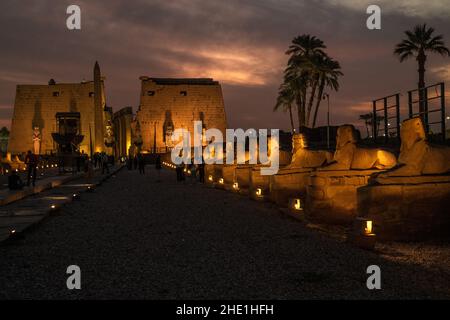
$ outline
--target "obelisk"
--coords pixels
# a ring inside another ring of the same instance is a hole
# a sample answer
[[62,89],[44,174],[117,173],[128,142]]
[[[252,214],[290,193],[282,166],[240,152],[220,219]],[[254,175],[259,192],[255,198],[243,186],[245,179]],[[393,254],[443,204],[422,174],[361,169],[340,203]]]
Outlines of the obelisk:
[[95,121],[94,126],[94,152],[101,152],[105,150],[104,141],[104,126],[103,111],[104,113],[103,106],[103,89],[100,68],[98,63],[96,60],[94,68],[94,120]]

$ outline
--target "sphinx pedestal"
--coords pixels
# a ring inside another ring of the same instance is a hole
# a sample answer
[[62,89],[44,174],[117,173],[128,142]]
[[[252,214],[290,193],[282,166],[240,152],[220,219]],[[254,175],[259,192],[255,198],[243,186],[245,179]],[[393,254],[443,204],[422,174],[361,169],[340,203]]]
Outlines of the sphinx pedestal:
[[250,189],[251,175],[251,171],[254,165],[245,164],[243,165],[237,165],[235,169],[235,180],[238,184],[240,189]]
[[205,183],[208,185],[214,185],[218,182],[221,177],[222,179],[222,165],[216,164],[205,164]]
[[276,175],[270,176],[269,189],[269,199],[274,202],[281,207],[287,207],[290,198],[299,198],[304,199],[306,196],[306,186],[308,182],[308,179],[313,169],[299,168],[286,168],[280,170]]
[[305,206],[306,214],[309,219],[329,223],[344,224],[351,223],[357,215],[358,202],[357,199],[357,189],[368,184],[369,177],[380,170],[320,170],[313,173],[309,176],[307,186],[307,193]]
[[431,237],[450,236],[450,175],[435,176],[398,177],[378,178],[377,184],[365,186],[358,190],[358,212],[359,216],[372,220],[374,225],[374,231],[379,239],[386,240],[411,241],[422,240]]

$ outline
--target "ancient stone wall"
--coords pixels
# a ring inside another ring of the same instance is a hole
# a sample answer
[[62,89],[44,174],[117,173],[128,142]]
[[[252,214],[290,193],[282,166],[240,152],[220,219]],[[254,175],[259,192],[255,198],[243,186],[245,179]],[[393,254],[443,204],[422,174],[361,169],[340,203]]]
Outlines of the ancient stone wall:
[[142,85],[141,89],[140,106],[136,117],[140,124],[143,141],[142,149],[151,151],[156,147],[158,153],[167,146],[171,147],[171,141],[167,138],[173,130],[180,128],[188,129],[193,135],[193,121],[202,121],[205,129],[214,128],[220,129],[224,135],[227,124],[221,87],[219,83],[210,79],[168,79],[141,77]]
[[115,143],[115,154],[119,157],[123,157],[128,155],[128,151],[131,145],[132,140],[131,131],[131,123],[133,120],[133,114],[132,107],[125,107],[114,113],[113,118],[114,129]]
[[88,82],[84,83],[45,85],[17,85],[14,112],[11,127],[11,134],[8,149],[12,154],[16,154],[24,152],[28,150],[33,150],[33,127],[39,127],[41,134],[41,143],[40,154],[47,153],[56,149],[52,138],[51,133],[56,131],[56,120],[55,116],[57,112],[80,112],[80,116],[81,134],[84,135],[84,139],[80,146],[86,153],[90,152],[90,132],[89,125],[93,134],[94,127],[94,82]]
[[16,96],[8,151],[15,155],[33,149],[33,135],[35,126],[39,128],[40,138],[40,154],[55,152],[57,148],[50,133],[57,131],[56,113],[63,112],[80,112],[80,131],[84,137],[79,149],[90,155],[92,144],[93,152],[105,151],[111,153],[111,148],[107,148],[104,143],[105,124],[110,117],[111,109],[105,107],[104,79],[101,75],[97,61],[94,68],[94,81],[75,83],[56,83],[52,78],[47,85],[18,85],[16,89]]

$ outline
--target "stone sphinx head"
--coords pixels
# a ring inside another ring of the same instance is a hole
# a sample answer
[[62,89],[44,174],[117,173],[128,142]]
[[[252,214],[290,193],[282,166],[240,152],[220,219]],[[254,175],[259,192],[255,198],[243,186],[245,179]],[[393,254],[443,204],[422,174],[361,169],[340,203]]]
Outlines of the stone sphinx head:
[[409,150],[417,142],[426,140],[426,136],[423,124],[421,118],[414,118],[406,120],[402,123],[401,129],[401,133],[400,131],[402,145],[401,146],[401,152]]
[[337,131],[336,144],[336,149],[340,149],[341,148],[347,144],[355,144],[358,140],[358,136],[355,129],[353,125],[344,125],[339,127]]
[[293,152],[294,154],[297,150],[307,148],[308,146],[307,142],[306,137],[304,134],[300,133],[296,134],[295,133],[292,137],[292,144]]

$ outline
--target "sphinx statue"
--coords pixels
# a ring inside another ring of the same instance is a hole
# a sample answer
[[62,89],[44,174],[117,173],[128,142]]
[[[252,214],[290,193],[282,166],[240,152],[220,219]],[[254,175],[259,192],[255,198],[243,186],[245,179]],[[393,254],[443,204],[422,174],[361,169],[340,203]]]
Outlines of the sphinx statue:
[[406,177],[428,175],[444,174],[450,172],[450,147],[433,145],[426,140],[426,136],[423,124],[421,118],[414,118],[403,121],[401,129],[401,147],[398,162],[399,166],[379,177],[391,177],[402,176]]
[[279,170],[277,174],[270,177],[269,189],[270,191],[269,198],[281,206],[286,206],[290,197],[304,197],[306,190],[306,181],[310,173],[317,168],[321,167],[328,164],[332,160],[333,156],[331,152],[324,150],[312,150],[308,148],[308,141],[306,135],[300,133],[292,135],[292,155],[291,162],[286,166]]
[[361,170],[374,169],[383,170],[393,168],[397,163],[395,155],[393,153],[377,148],[362,148],[357,146],[358,138],[356,131],[353,125],[343,125],[338,128],[336,142],[336,150],[333,159],[333,163],[321,169],[322,170]]
[[420,240],[433,237],[447,236],[450,229],[450,216],[447,211],[450,206],[450,147],[434,145],[427,141],[423,124],[421,118],[414,118],[403,121],[400,132],[401,140],[400,153],[397,166],[392,169],[377,175],[370,181],[369,185],[363,187],[358,190],[358,216],[372,220],[376,232],[380,239],[405,241]]
[[383,170],[387,170],[393,168],[397,162],[394,154],[379,148],[367,148],[358,146],[358,135],[356,129],[351,125],[343,125],[338,128],[336,142],[336,150],[334,154],[332,163],[322,167],[311,173],[308,178],[307,187],[307,197],[305,205],[307,216],[311,218],[326,222],[344,224],[351,222],[356,217],[358,204],[357,193],[359,188],[367,185],[372,177]]
[[308,144],[306,136],[300,133],[298,134],[294,134],[292,138],[292,159],[290,164],[286,166],[286,169],[295,168],[315,168],[320,167],[328,163],[332,160],[333,156],[331,152],[322,150],[312,150],[308,149]]

